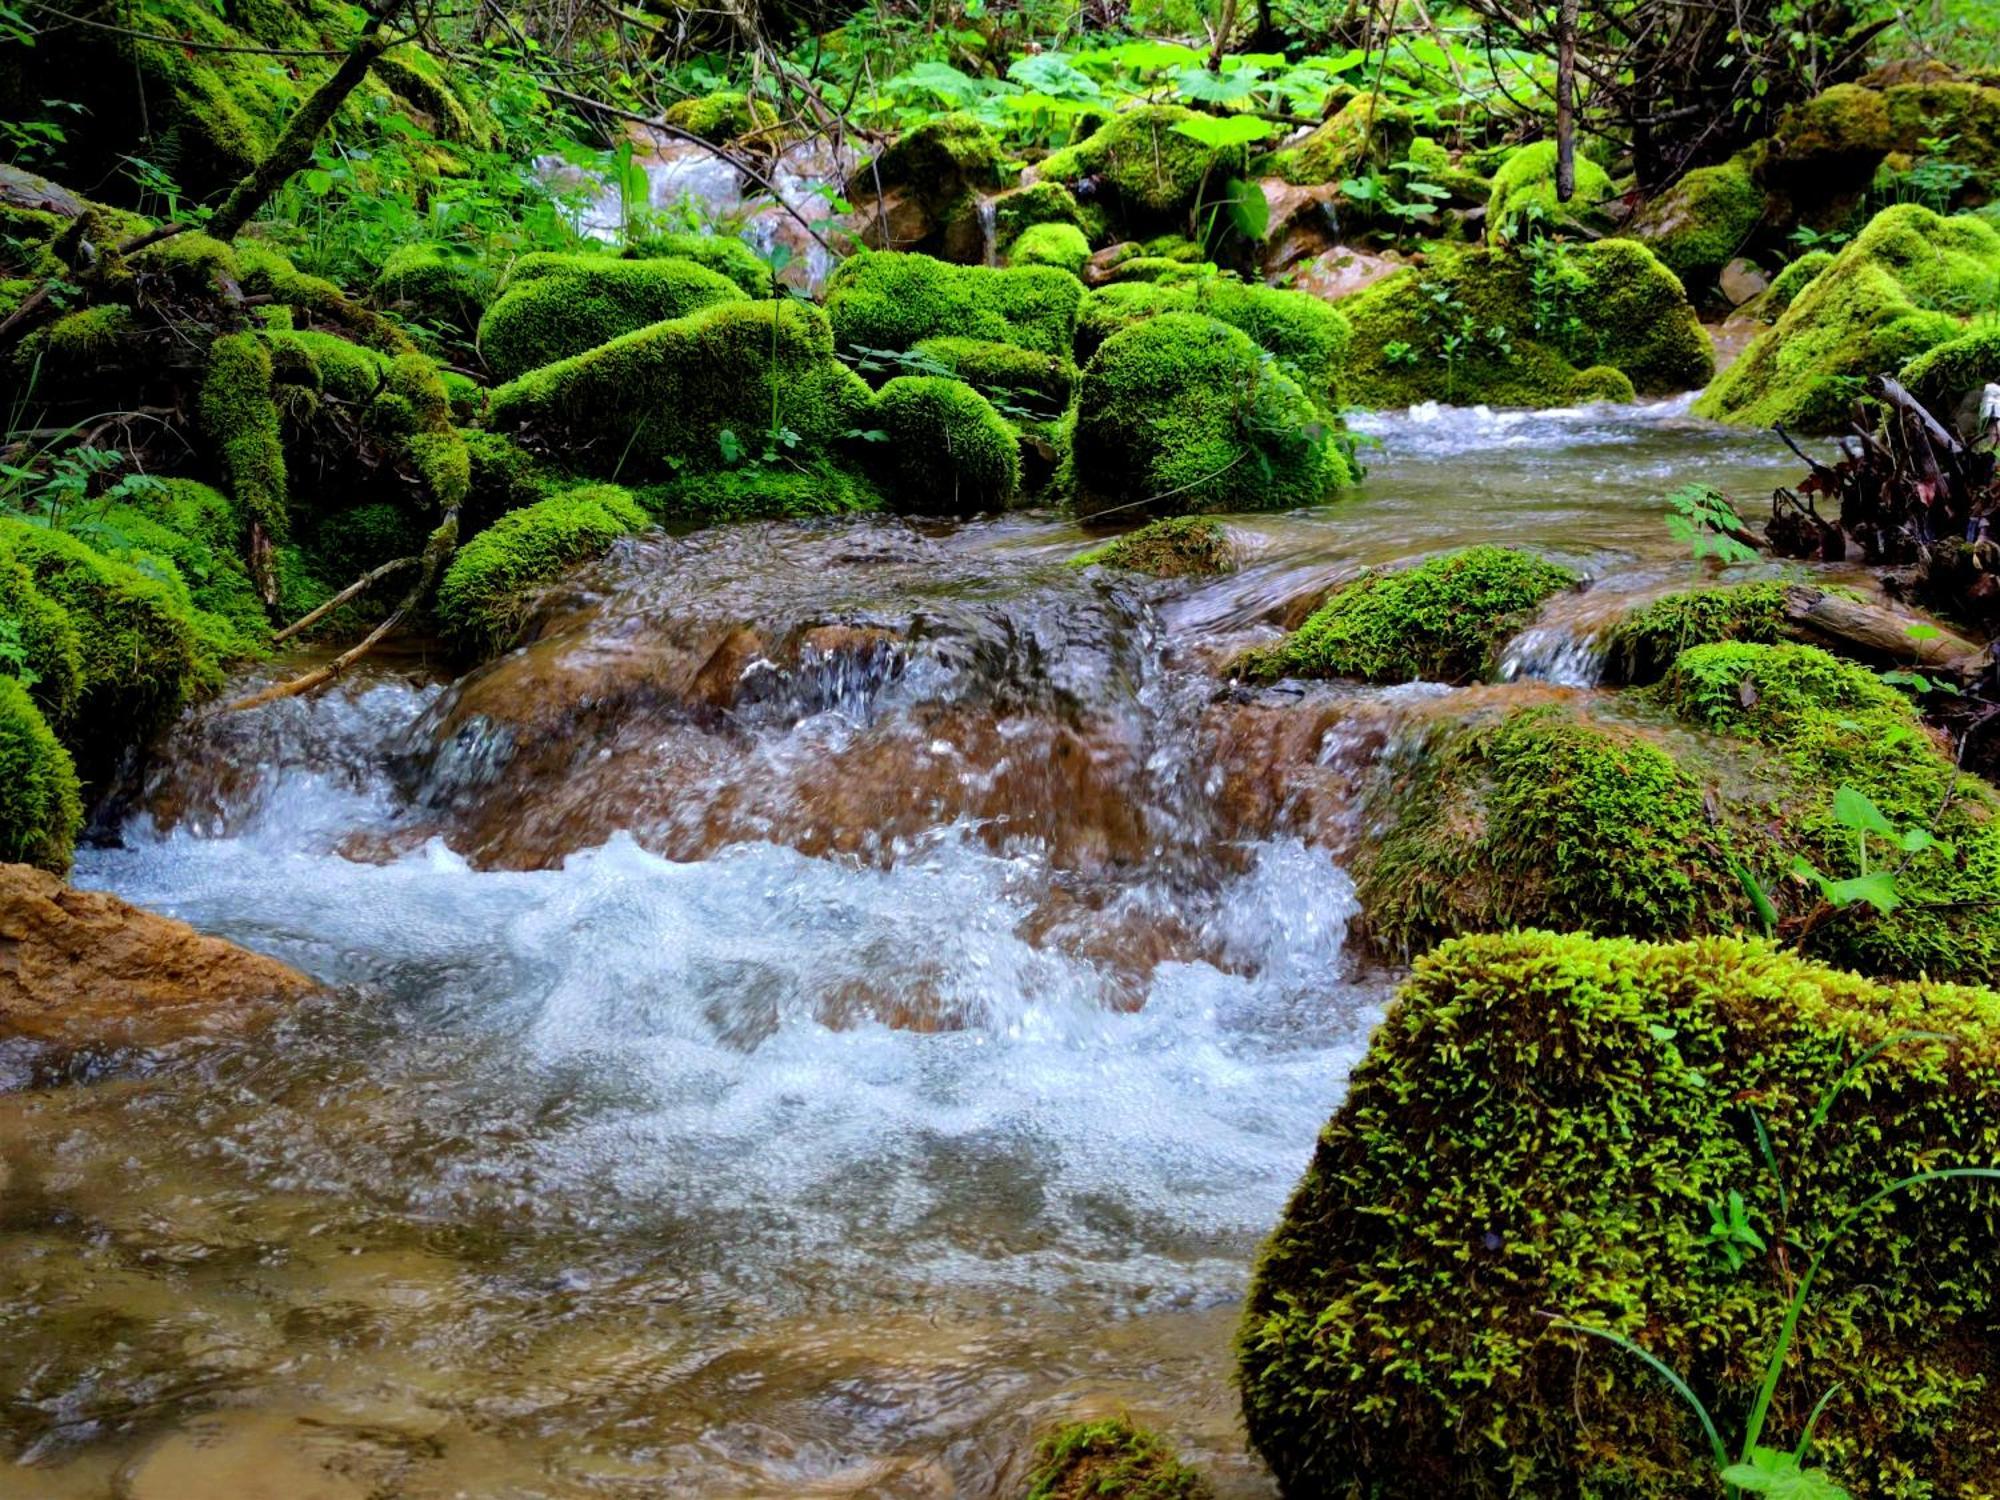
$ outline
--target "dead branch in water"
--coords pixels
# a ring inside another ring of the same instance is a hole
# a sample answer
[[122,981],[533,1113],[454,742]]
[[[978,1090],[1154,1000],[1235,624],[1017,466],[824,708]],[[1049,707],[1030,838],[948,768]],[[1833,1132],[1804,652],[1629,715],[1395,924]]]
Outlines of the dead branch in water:
[[394,559],[363,575],[331,598],[291,624],[274,633],[272,639],[274,644],[281,643],[308,628],[335,610],[365,592],[381,579],[405,568],[416,565],[423,560],[420,554]]

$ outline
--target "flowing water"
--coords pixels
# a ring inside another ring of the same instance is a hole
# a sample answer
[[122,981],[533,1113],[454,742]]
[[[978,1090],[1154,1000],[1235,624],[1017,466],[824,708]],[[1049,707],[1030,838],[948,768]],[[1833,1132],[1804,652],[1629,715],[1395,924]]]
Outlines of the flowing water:
[[[293,961],[332,987],[273,1026],[148,1054],[0,1051],[1,1495],[171,1497],[1010,1496],[1035,1433],[1058,1420],[1125,1410],[1168,1431],[1231,1497],[1270,1493],[1236,1426],[1227,1347],[1253,1250],[1280,1210],[1393,982],[1347,951],[1359,787],[1401,721],[1531,692],[1590,692],[1593,635],[1622,604],[1697,576],[1658,521],[1660,493],[1697,476],[1753,504],[1792,468],[1767,438],[1706,428],[1672,404],[1532,415],[1432,410],[1369,420],[1374,474],[1340,505],[1233,520],[1246,565],[1227,579],[1168,587],[1068,567],[1083,533],[1036,514],[953,526],[870,518],[639,538],[547,600],[530,645],[453,684],[415,658],[382,662],[323,698],[182,725],[136,798],[122,846],[86,853],[75,877]],[[1510,646],[1499,686],[1232,691],[1222,665],[1362,567],[1483,540],[1537,545],[1594,579]]]

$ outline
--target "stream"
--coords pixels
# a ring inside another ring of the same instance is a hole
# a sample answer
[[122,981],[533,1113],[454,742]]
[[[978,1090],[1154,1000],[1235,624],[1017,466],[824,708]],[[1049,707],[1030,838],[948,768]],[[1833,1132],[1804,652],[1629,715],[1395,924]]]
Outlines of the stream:
[[[293,962],[332,988],[268,1028],[132,1055],[0,1050],[0,1390],[7,1398],[5,1496],[180,1498],[1016,1496],[1035,1435],[1057,1421],[1125,1412],[1173,1437],[1229,1498],[1274,1493],[1239,1433],[1228,1351],[1245,1278],[1396,981],[1346,946],[1357,905],[1342,856],[1365,837],[1368,770],[1408,718],[1503,694],[1592,692],[1592,635],[1633,600],[1702,576],[1660,523],[1662,493],[1699,478],[1753,510],[1797,465],[1769,436],[1694,422],[1682,402],[1537,414],[1431,409],[1361,419],[1371,476],[1337,506],[1230,519],[1245,566],[1221,579],[1168,585],[1067,566],[1086,536],[1047,512],[952,525],[876,518],[747,526],[632,540],[544,601],[529,645],[454,683],[418,656],[384,658],[321,699],[180,725],[133,802],[119,845],[84,852],[74,877]],[[1540,548],[1593,579],[1508,647],[1497,686],[1229,690],[1222,665],[1364,567],[1485,540]]]

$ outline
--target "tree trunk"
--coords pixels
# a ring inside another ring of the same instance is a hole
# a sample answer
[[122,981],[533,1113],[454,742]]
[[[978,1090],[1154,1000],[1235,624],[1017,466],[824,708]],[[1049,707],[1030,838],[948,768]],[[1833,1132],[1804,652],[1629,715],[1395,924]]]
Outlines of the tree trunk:
[[1557,146],[1556,196],[1559,202],[1568,203],[1575,194],[1575,55],[1579,0],[1558,0]]

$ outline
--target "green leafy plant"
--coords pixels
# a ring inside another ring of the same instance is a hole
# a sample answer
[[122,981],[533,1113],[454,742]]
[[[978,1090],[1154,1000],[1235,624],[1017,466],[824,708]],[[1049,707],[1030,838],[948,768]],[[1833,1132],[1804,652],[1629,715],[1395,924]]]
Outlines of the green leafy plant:
[[1854,833],[1857,874],[1843,879],[1828,878],[1802,854],[1794,860],[1792,875],[1819,888],[1824,899],[1837,909],[1864,902],[1883,914],[1894,911],[1903,902],[1896,885],[1896,869],[1870,868],[1869,841],[1873,837],[1887,843],[1893,851],[1908,857],[1936,847],[1947,856],[1953,852],[1949,844],[1941,844],[1929,830],[1915,826],[1899,829],[1868,796],[1850,786],[1837,788],[1832,803],[1832,816],[1839,826]]
[[1701,484],[1688,484],[1664,497],[1669,509],[1664,520],[1671,537],[1687,544],[1694,559],[1713,558],[1726,564],[1754,561],[1758,555],[1756,549],[1741,539],[1745,533],[1744,523],[1727,497],[1713,487]]

